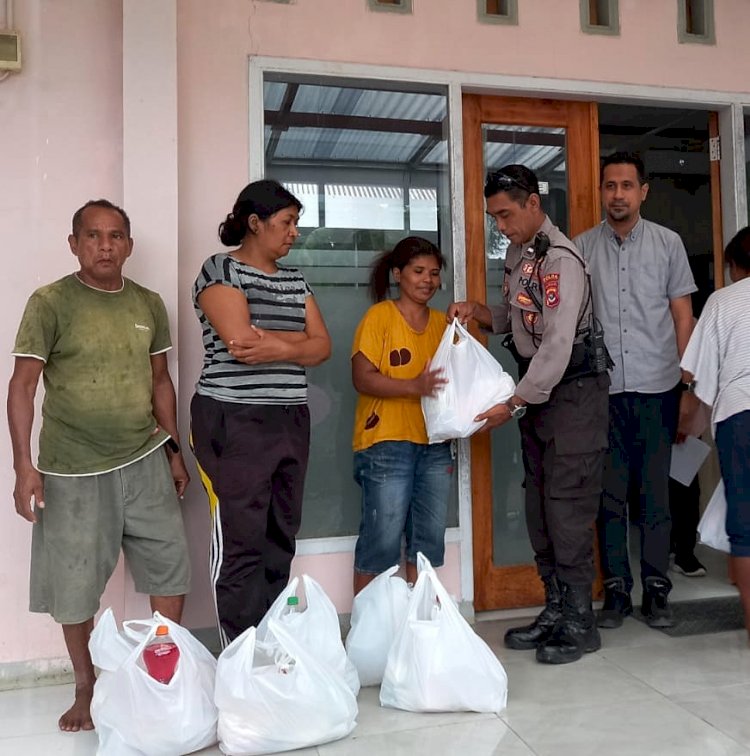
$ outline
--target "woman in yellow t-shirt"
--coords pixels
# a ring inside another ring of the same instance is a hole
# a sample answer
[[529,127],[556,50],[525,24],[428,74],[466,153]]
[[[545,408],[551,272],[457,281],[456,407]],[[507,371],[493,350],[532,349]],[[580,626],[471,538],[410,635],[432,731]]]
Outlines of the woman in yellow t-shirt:
[[[446,382],[439,371],[429,365],[445,329],[445,314],[427,307],[440,285],[440,273],[446,262],[436,246],[421,237],[407,237],[376,260],[369,281],[375,303],[365,314],[356,331],[352,349],[352,378],[358,397],[353,435],[354,476],[362,491],[362,518],[355,553],[354,594],[366,586],[374,577],[400,561],[402,534],[406,541],[406,570],[408,582],[416,581],[416,553],[422,551],[435,567],[443,564],[447,510],[453,467],[449,442],[429,445],[421,408],[421,396],[431,396]],[[397,299],[387,299],[391,274],[400,291]]]

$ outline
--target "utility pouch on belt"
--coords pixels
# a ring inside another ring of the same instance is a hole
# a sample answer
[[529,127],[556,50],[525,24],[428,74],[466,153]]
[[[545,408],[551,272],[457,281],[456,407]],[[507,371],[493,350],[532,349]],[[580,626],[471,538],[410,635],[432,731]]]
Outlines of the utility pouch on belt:
[[615,366],[604,343],[603,330],[598,320],[592,317],[592,324],[587,330],[582,341],[573,345],[570,361],[562,377],[562,381],[567,381],[586,376],[593,376],[608,372]]

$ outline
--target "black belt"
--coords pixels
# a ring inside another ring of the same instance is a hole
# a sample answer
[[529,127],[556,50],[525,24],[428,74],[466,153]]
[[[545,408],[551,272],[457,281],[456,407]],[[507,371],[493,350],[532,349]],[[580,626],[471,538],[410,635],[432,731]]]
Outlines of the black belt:
[[[559,382],[564,383],[584,377],[595,376],[601,373],[592,364],[591,356],[586,344],[582,341],[573,345],[570,360]],[[510,352],[517,364],[519,380],[523,378],[527,372],[532,359],[520,355],[515,344],[512,333],[508,333],[501,343]]]

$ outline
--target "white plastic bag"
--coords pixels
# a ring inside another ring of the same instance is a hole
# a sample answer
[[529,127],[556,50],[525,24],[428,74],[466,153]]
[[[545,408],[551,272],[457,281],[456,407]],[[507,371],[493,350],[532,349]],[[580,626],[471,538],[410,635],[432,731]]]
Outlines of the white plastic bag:
[[234,640],[221,654],[217,667],[215,702],[219,709],[218,731],[221,751],[232,756],[252,756],[313,746],[345,737],[356,727],[357,705],[356,698],[342,677],[332,670],[296,638],[291,628],[282,621],[269,619],[266,629],[266,643],[257,640],[255,627],[251,627]]
[[284,623],[299,642],[313,653],[318,660],[343,677],[355,696],[359,693],[360,683],[356,668],[347,656],[341,637],[341,629],[336,608],[318,583],[307,575],[302,575],[306,608],[302,611],[287,612],[287,599],[298,594],[299,578],[293,578],[285,589],[277,598],[258,625],[257,640],[266,643],[270,619],[277,619]]
[[405,580],[395,575],[398,569],[397,565],[379,575],[355,596],[351,615],[351,629],[346,639],[346,651],[357,670],[361,685],[365,686],[381,684],[389,650],[407,612],[410,592]]
[[726,523],[727,505],[723,480],[720,480],[698,524],[698,530],[700,542],[712,548],[725,552],[730,554],[730,543],[726,531]]
[[426,559],[421,556],[422,568],[410,598],[407,616],[390,650],[380,693],[380,701],[383,706],[422,712],[455,711],[500,712],[507,704],[507,676],[500,662],[487,645],[472,629],[463,617]]
[[469,437],[485,424],[474,420],[477,415],[510,398],[515,390],[515,382],[482,344],[477,341],[455,317],[453,323],[447,326],[437,350],[431,362],[431,369],[442,369],[447,382],[433,397],[422,397],[421,401],[429,442],[435,443],[451,439]]
[[[217,711],[213,701],[216,661],[209,651],[186,629],[155,612],[153,618],[124,622],[122,632],[118,631],[112,610],[106,609],[92,633],[89,646],[93,664],[101,670],[94,687],[91,713],[99,739],[98,755],[106,756],[181,756],[217,743]],[[174,676],[167,685],[151,678],[142,663],[142,651],[155,636],[156,628],[162,624],[168,626],[170,636],[181,651]]]

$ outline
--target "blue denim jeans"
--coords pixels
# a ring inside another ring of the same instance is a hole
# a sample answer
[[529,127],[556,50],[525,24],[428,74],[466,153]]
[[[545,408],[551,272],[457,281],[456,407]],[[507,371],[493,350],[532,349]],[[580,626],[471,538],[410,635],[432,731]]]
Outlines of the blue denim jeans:
[[434,566],[442,566],[444,558],[444,538],[453,467],[449,442],[431,445],[400,441],[384,441],[354,454],[354,478],[362,490],[362,518],[355,553],[355,571],[367,574],[378,574],[401,561],[401,537],[405,535],[407,561],[415,563],[417,552],[421,551]]
[[737,557],[750,557],[750,411],[744,411],[731,416],[717,424],[715,437],[722,477],[724,482],[727,506],[726,529],[730,544],[731,555]]

